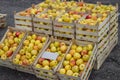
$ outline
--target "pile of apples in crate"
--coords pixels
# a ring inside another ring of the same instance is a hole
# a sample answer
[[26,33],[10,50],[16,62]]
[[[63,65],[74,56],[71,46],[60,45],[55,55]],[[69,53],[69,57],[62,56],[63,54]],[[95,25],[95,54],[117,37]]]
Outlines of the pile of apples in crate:
[[[44,34],[35,33],[35,31],[33,32],[26,32],[19,29],[15,31],[12,27],[8,32],[7,31],[4,37],[0,43],[0,60],[4,60],[5,62],[8,57],[9,60],[13,65],[15,67],[16,64],[22,66],[31,66],[31,68],[36,76],[45,79],[52,80],[56,80],[56,78],[50,78],[55,76],[57,76],[57,78],[61,77],[61,74],[64,79],[64,77],[75,80],[79,80],[74,78],[74,76],[78,78],[82,76],[81,80],[85,80],[88,79],[89,73],[93,66],[94,61],[96,52],[96,44],[95,44],[91,42],[82,41],[81,40],[79,44],[72,42],[74,41],[67,40],[63,38],[63,40],[52,38],[50,38]],[[93,4],[83,2],[69,1],[63,1],[57,0],[53,2],[53,0],[45,0],[44,2],[40,3],[37,5],[32,5],[32,7],[23,11],[18,14],[21,16],[25,16],[29,17],[32,15],[36,15],[32,18],[36,17],[39,18],[44,20],[38,21],[34,22],[39,24],[37,25],[49,25],[49,23],[42,21],[45,20],[49,20],[53,22],[51,25],[53,33],[63,34],[72,35],[73,35],[73,39],[75,36],[82,37],[80,36],[86,37],[90,37],[94,38],[97,36],[91,35],[85,35],[80,33],[76,34],[73,32],[77,30],[91,32],[97,32],[97,30],[96,30],[79,26],[80,27],[75,27],[76,25],[77,24],[90,26],[91,27],[102,24],[105,19],[109,16],[110,12],[115,11],[116,7],[111,5]],[[40,26],[36,29],[43,30],[49,30],[49,28],[45,29]],[[34,29],[36,26],[33,25]],[[78,42],[80,41],[76,40],[74,40]],[[54,74],[57,72],[59,74]],[[2,64],[1,61],[0,64]],[[56,36],[55,34],[53,35]],[[63,37],[65,36],[60,36]],[[51,55],[53,56],[48,56]],[[50,72],[52,71],[53,73]]]

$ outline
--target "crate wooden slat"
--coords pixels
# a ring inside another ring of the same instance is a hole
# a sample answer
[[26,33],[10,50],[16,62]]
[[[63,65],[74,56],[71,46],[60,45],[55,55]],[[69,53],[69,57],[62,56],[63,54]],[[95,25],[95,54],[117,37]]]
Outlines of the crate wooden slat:
[[[11,62],[14,66],[16,69],[16,70],[20,71],[31,74],[35,74],[32,67],[33,64],[37,58],[37,57],[36,57],[32,64],[24,66],[22,65],[15,64],[12,62],[14,58],[15,58],[18,53],[22,48],[24,46],[23,43],[24,42],[22,42],[20,46],[17,50],[11,61]],[[28,32],[28,33],[23,41],[28,37],[27,36],[34,34],[39,35],[37,36],[42,36],[43,37],[44,36],[48,39],[46,41],[41,49],[41,51],[40,49],[38,55],[37,55],[38,57],[39,53],[40,55],[42,51],[47,43],[49,39],[49,36],[45,35],[32,32]]]
[[[67,50],[69,49],[69,45],[71,45],[71,42],[70,41],[66,41],[55,39],[51,39],[46,46],[42,52],[41,56],[40,54],[39,56],[35,62],[33,68],[35,73],[38,78],[40,78],[50,80],[58,80],[58,78],[56,74],[56,71],[59,66],[61,62],[59,62],[57,66],[52,70],[47,70],[40,68],[39,69],[35,68],[36,63],[37,65],[38,60],[42,55],[48,47],[49,46],[51,42],[58,41],[59,42],[63,42],[68,45],[68,49]],[[66,50],[66,52],[67,52],[67,51]],[[64,58],[64,57],[63,56],[63,58]]]
[[[11,63],[10,62],[13,57],[13,55],[17,52],[15,51],[14,51],[11,57],[5,60],[0,59],[0,65],[3,66],[13,69],[15,69],[14,65]],[[15,28],[9,27],[8,28],[1,41],[0,42],[1,43],[3,43],[4,39],[5,41],[6,36],[9,31],[14,31],[12,32],[17,31],[24,32],[25,33],[24,36],[21,41],[17,47],[16,51],[20,46],[21,42],[24,40],[26,33],[26,32]]]
[[[110,26],[109,20],[109,16],[99,25],[91,26],[87,25],[83,25],[83,24],[76,23],[76,39],[81,40],[83,40],[95,42],[99,42],[104,35],[106,34],[109,29],[109,24]],[[94,32],[88,31],[79,30],[79,28],[84,28],[96,30]],[[87,37],[89,36],[94,36],[92,37]],[[83,35],[83,36],[79,36],[79,35]],[[85,35],[86,36],[84,36],[84,35]]]
[[32,25],[33,27],[32,22],[32,16],[22,16],[18,14],[20,13],[16,13],[14,16],[15,22],[15,27],[19,29],[24,30],[32,31]]
[[8,15],[4,14],[0,14],[0,28],[2,28],[6,27],[6,23],[7,25],[6,20],[6,16]]
[[[81,77],[75,77],[62,74],[57,73],[58,77],[59,75],[60,80],[88,80],[89,77],[92,69],[94,65],[95,61],[95,57],[97,49],[95,44],[94,46],[93,53],[92,55],[91,55],[89,60],[85,68],[85,69],[82,74]],[[80,45],[84,46],[88,44],[92,44],[94,43],[80,41],[75,41],[76,44],[82,46]],[[62,63],[63,63],[64,60],[63,60],[57,71],[61,70],[59,69],[63,67]],[[69,51],[68,50],[68,52],[69,52]],[[65,58],[64,57],[64,59],[65,59]]]
[[[47,19],[37,18],[37,17],[35,17],[33,19],[34,30],[35,32],[44,33],[44,34],[52,35],[52,30],[54,29],[52,28],[52,20],[50,19],[47,20]],[[41,28],[41,29],[37,29],[37,28]],[[40,23],[43,23],[43,24],[40,24]],[[45,25],[47,23],[47,25]],[[45,23],[45,24],[44,23]]]

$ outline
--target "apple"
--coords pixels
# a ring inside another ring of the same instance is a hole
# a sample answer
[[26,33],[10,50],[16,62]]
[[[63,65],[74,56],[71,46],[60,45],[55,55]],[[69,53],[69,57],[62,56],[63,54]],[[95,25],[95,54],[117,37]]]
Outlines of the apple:
[[25,58],[26,60],[26,56],[24,55],[23,56],[22,55],[20,59],[22,62]]
[[43,67],[39,64],[36,64],[35,68],[41,68]]
[[54,45],[55,47],[59,47],[60,43],[56,41],[55,40]]
[[77,72],[73,73],[73,75],[71,76],[78,77],[79,75],[79,73],[75,73]]
[[70,50],[70,52],[69,53],[73,56],[76,51],[74,50]]
[[66,56],[66,60],[70,60],[72,57],[72,55],[71,54],[67,54]]
[[7,37],[12,36],[12,32],[8,31],[10,32],[7,32],[7,35],[6,33]]
[[70,63],[71,66],[75,66],[76,62],[75,60],[71,60]]
[[24,55],[25,54],[25,50],[23,49],[21,49],[20,52],[21,55]]
[[43,69],[48,70],[50,70],[50,67],[47,65],[43,67]]
[[63,43],[62,41],[60,44],[60,47],[65,45],[64,41]]
[[79,67],[75,65],[75,66],[72,67],[72,70],[75,74],[75,72],[79,72]]
[[83,55],[82,60],[83,58],[83,61],[87,62],[89,59],[89,55]]
[[0,49],[4,48],[2,47],[4,46],[6,46],[2,43],[0,43]]
[[27,40],[32,40],[32,37],[31,36],[27,36]]
[[21,57],[20,53],[19,55],[18,53],[15,58],[20,59]]
[[46,41],[46,37],[42,37],[42,40],[40,41],[45,42]]
[[34,48],[33,49],[38,51],[39,49],[39,47],[38,46],[34,46]]
[[88,50],[92,50],[93,48],[94,47],[90,44],[88,45],[87,46]]
[[32,50],[31,53],[33,55],[37,55],[38,53],[38,51],[36,50]]
[[33,43],[34,45],[35,41],[33,38],[30,43]]
[[50,67],[54,67],[59,63],[55,60],[54,60],[50,62]]
[[42,49],[43,45],[44,44],[40,43],[36,46],[38,46],[39,50]]
[[3,49],[5,52],[8,51],[8,46],[4,46]]
[[83,6],[84,4],[84,2],[78,2],[79,7],[80,6]]
[[20,59],[16,58],[14,59],[13,60],[14,65],[15,64],[19,64],[19,60]]
[[14,44],[14,40],[10,39],[8,40],[9,44],[12,44],[10,45]]
[[35,45],[37,45],[41,43],[39,42],[41,41],[37,40],[35,41]]
[[85,68],[85,64],[81,64],[79,67],[79,68],[82,72]]
[[83,50],[81,53],[82,57],[83,55],[87,55],[88,53],[88,51],[87,50]]
[[30,45],[29,44],[29,40],[26,40],[22,43],[26,46]]
[[19,43],[19,41],[20,43],[19,38],[14,38],[14,42],[17,43]]
[[62,57],[60,56],[59,57],[58,55],[57,60],[59,63],[62,59]]
[[26,53],[26,55],[25,55],[27,59],[30,59],[32,55],[30,54],[32,53]]
[[49,64],[50,64],[48,60],[44,60],[42,63],[43,66],[49,66]]
[[50,47],[50,48],[55,47],[53,42],[52,44],[51,42]]
[[37,40],[41,41],[42,39],[42,37],[41,36],[37,36],[36,40]]
[[76,63],[78,66],[84,62],[83,59],[78,59],[76,62]]
[[63,62],[63,66],[69,65],[69,61],[64,60],[66,61]]
[[65,45],[64,45],[60,47],[60,51],[63,52],[65,52],[67,50],[67,46]]
[[91,15],[87,15],[86,18],[87,19],[91,19],[93,17]]
[[29,65],[29,61],[26,59],[25,59],[22,61],[22,65]]
[[34,35],[33,33],[32,38],[34,41],[37,37],[37,35],[35,34]]
[[65,68],[66,72],[68,70],[71,70],[71,66],[70,65],[66,65]]
[[89,51],[88,54],[90,57],[92,55],[92,51]]
[[18,36],[22,33],[19,32],[17,32],[15,33],[16,37],[20,37]]
[[44,58],[40,58],[38,61],[39,64],[43,64],[42,63],[45,59]]
[[4,54],[6,53],[4,51],[0,49],[0,56]]
[[50,51],[51,49],[51,52],[56,52],[57,51],[56,47],[52,46],[54,47],[51,47]]
[[61,74],[65,74],[66,72],[67,71],[63,68],[59,70],[60,75]]
[[7,57],[8,57],[12,56],[13,52],[14,51],[9,50],[8,52],[7,50]]
[[28,47],[29,47],[33,48],[34,46],[33,42],[32,44],[31,42]]
[[72,76],[73,75],[73,71],[71,70],[67,70],[66,75]]
[[76,48],[76,52],[80,53],[82,51],[82,47],[80,46]]
[[73,55],[74,59],[80,59],[81,57],[80,53],[76,53]]

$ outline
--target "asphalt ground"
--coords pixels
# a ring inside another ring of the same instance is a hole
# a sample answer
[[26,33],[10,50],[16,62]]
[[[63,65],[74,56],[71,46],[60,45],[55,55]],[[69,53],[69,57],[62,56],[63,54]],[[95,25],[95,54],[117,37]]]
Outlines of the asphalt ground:
[[[93,70],[92,72],[89,80],[120,80],[120,42],[119,40],[117,45],[112,51],[101,67],[100,70],[97,71]],[[10,26],[14,26],[14,11],[18,12],[23,10],[31,6],[31,4],[36,4],[42,1],[45,1],[43,0],[0,0],[0,13],[4,13],[8,14],[7,19],[7,25]],[[39,79],[32,75],[25,73],[10,69],[4,67],[0,67],[0,80],[42,80],[40,79]],[[97,3],[95,2],[99,1],[106,4],[113,4],[118,3],[120,7],[120,0],[85,0],[85,2]],[[5,29],[0,29],[0,39],[1,39],[6,31],[7,28],[3,28]],[[119,38],[120,40],[120,36],[119,34]],[[120,18],[119,21],[120,23]]]

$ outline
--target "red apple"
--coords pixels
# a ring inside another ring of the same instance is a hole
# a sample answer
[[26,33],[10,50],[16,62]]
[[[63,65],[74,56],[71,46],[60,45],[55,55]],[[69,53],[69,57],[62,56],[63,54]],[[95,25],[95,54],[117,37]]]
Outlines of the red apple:
[[42,38],[41,35],[40,37],[39,35],[36,39],[36,40],[40,40],[41,42]]
[[29,63],[30,62],[26,59],[25,58],[22,62],[22,65],[28,65]]
[[87,19],[91,19],[93,17],[91,15],[87,15],[86,18]]
[[14,51],[9,50],[8,52],[7,50],[7,57],[8,57],[12,56],[13,52]]
[[79,6],[83,6],[84,4],[84,2],[79,2],[78,4]]
[[88,53],[88,51],[87,50],[83,50],[81,53],[82,57],[83,55],[87,55]]
[[38,61],[39,64],[43,64],[42,63],[45,59],[44,58],[40,58]]
[[71,66],[73,66],[77,63],[76,62],[75,60],[71,60],[70,63]]
[[17,32],[15,33],[16,37],[19,37],[20,33],[21,32]]

